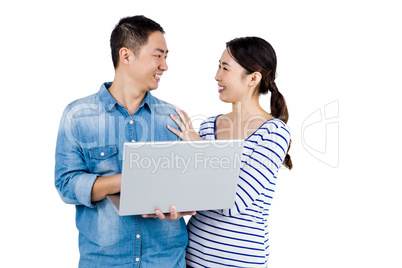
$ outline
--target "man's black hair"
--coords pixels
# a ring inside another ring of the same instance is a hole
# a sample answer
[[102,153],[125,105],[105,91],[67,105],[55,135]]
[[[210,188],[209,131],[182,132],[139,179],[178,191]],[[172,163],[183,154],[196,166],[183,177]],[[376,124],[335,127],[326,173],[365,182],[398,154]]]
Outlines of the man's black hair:
[[111,51],[113,64],[115,69],[117,68],[119,61],[119,52],[122,47],[125,47],[133,51],[135,55],[140,51],[141,47],[147,43],[150,34],[156,31],[160,31],[163,35],[165,33],[163,29],[159,24],[152,20],[142,15],[127,17],[121,19],[112,32],[110,40]]

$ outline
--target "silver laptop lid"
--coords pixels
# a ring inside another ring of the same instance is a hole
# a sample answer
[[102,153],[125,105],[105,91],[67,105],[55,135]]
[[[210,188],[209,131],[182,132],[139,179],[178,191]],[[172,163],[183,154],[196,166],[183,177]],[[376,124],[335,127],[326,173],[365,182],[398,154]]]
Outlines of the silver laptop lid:
[[164,212],[169,212],[170,206],[175,205],[178,211],[192,211],[231,208],[234,204],[237,178],[239,174],[243,148],[243,140],[207,140],[201,141],[148,142],[124,143],[122,181],[119,207],[117,208],[119,215],[153,214],[156,208]]

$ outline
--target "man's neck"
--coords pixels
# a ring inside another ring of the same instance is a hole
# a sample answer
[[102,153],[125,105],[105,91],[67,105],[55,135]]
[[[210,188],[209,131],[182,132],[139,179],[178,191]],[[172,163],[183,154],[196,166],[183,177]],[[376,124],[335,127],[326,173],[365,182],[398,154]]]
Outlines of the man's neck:
[[131,116],[133,115],[140,105],[145,97],[147,92],[143,90],[139,90],[134,83],[130,83],[129,81],[115,77],[113,82],[109,89],[109,92],[118,103],[125,107]]

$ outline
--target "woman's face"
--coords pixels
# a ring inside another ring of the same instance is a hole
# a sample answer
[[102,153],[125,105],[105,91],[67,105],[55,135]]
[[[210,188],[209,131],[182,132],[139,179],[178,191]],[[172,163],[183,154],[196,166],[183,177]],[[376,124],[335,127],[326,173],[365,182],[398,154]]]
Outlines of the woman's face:
[[235,103],[243,100],[248,95],[247,84],[245,69],[238,64],[229,54],[227,48],[223,53],[219,62],[219,67],[215,77],[215,79],[218,83],[218,90],[220,95],[219,97],[222,101],[230,103]]

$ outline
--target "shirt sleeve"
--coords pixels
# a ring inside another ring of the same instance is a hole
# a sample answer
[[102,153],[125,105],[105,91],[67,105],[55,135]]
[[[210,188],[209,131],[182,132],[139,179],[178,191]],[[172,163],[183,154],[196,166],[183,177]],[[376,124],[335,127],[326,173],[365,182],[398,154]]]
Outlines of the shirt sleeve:
[[84,158],[83,151],[78,142],[78,134],[73,122],[73,108],[69,105],[64,112],[61,120],[57,139],[55,161],[55,186],[58,191],[61,198],[65,203],[77,205],[84,205],[90,207],[95,207],[95,205],[91,203],[91,194],[93,185],[98,176],[97,174],[90,174],[88,171],[87,165]]
[[215,126],[216,118],[219,116],[213,116],[215,117],[210,117],[205,120],[201,123],[200,128],[198,134],[203,140],[214,140],[215,138],[215,134],[214,129],[215,131]]
[[268,209],[271,203],[276,184],[277,173],[282,164],[287,152],[290,139],[290,134],[285,125],[281,126],[278,122],[273,128],[265,128],[257,134],[253,134],[248,140],[250,141],[244,147],[240,172],[237,181],[236,197],[234,206],[230,209],[221,210],[220,213],[226,216],[232,216],[238,214],[246,213],[252,219],[254,214],[256,219],[262,215],[268,215]]

